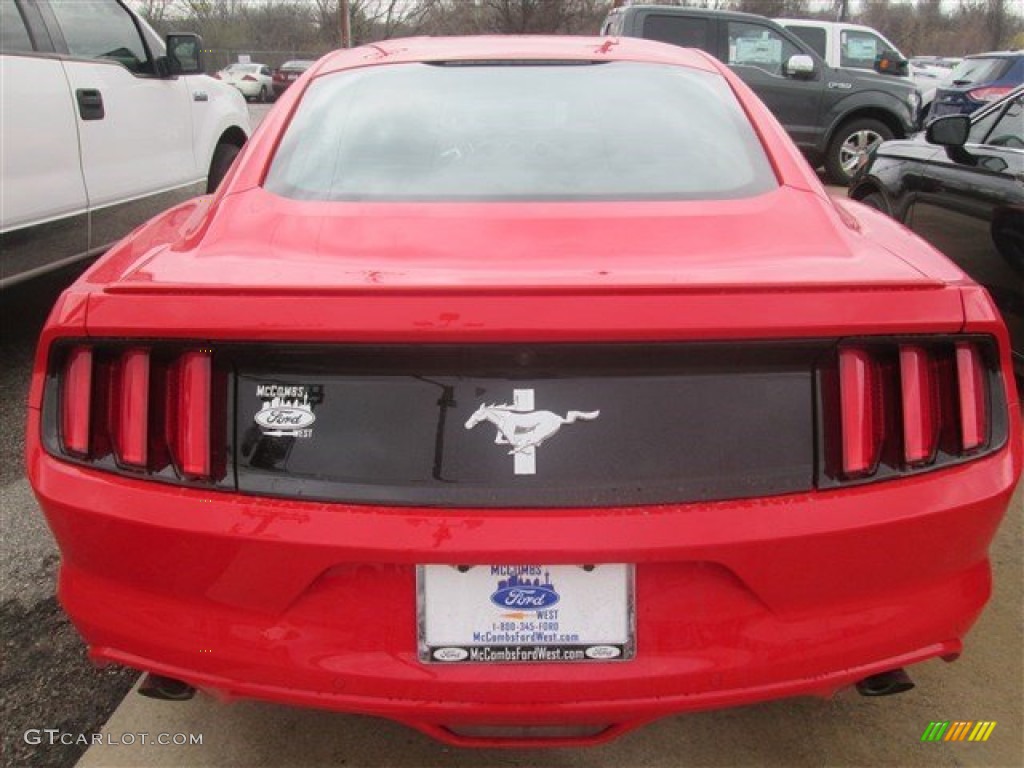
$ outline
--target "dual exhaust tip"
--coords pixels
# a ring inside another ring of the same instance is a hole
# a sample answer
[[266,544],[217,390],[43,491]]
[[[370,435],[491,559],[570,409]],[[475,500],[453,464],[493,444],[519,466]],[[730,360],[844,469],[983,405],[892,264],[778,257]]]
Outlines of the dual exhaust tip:
[[[915,688],[914,684],[904,669],[898,668],[862,679],[856,683],[856,690],[861,696],[872,697],[887,696],[905,692]],[[194,687],[180,680],[147,672],[138,690],[139,694],[155,699],[167,701],[185,701],[194,697],[196,691]]]

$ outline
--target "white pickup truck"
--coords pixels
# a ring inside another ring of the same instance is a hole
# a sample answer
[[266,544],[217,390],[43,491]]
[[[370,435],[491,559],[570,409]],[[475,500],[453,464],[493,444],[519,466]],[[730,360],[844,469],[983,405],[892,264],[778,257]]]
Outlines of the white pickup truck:
[[[832,67],[872,70],[876,59],[884,52],[893,52],[898,60],[907,60],[906,56],[889,40],[876,30],[867,26],[844,22],[832,22],[810,19],[777,18],[776,22],[797,36],[818,53]],[[936,88],[947,80],[950,72],[937,67],[917,64],[909,62],[907,75],[921,92],[920,116],[926,114],[935,96]]]
[[0,0],[0,247],[0,289],[41,273],[97,254],[156,213],[173,204],[214,189],[249,136],[250,128],[245,101],[235,89],[201,73],[200,39],[193,35],[170,35],[165,42],[121,0]]
[[876,58],[885,51],[891,51],[906,59],[896,46],[877,31],[867,26],[843,22],[832,22],[810,19],[776,18],[776,22],[798,37],[819,54],[831,67],[873,70]]

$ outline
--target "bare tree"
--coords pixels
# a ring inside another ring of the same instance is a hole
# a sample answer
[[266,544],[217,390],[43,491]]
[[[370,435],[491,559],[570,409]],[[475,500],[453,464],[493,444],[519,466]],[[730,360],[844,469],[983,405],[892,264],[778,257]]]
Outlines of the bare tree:
[[1007,18],[1007,11],[1005,5],[1005,0],[989,0],[988,11],[986,21],[986,26],[988,34],[988,42],[987,47],[991,50],[999,50],[1002,46],[1003,36]]
[[488,10],[494,32],[505,34],[550,33],[558,31],[562,25],[566,3],[549,0],[484,0],[483,6]]
[[[353,43],[357,45],[378,40],[404,35],[416,34],[420,32],[433,4],[432,0],[349,0],[349,13]],[[341,42],[340,34],[342,9],[340,0],[312,0],[315,15],[322,40],[330,45],[339,46]]]
[[143,17],[151,24],[156,27],[162,27],[164,23],[174,11],[175,0],[137,0],[136,8]]
[[[738,9],[770,16],[820,16],[834,19],[845,4],[852,19],[876,28],[908,54],[960,55],[1012,45],[1024,31],[1024,17],[1011,10],[1016,0],[922,0],[895,2],[891,0],[830,0],[826,2],[806,0],[642,0],[667,5]],[[490,33],[561,34],[597,34],[605,14],[620,0],[350,0],[352,41],[357,45],[395,37],[420,34],[449,35]],[[340,0],[130,0],[159,30],[186,29],[202,34],[207,47],[219,52],[222,59],[232,60],[237,53],[251,51],[315,54],[340,46]]]

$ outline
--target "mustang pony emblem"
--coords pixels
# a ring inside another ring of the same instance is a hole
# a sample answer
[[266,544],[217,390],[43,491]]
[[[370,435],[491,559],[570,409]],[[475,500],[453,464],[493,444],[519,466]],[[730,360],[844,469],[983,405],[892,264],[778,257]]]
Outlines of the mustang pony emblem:
[[516,389],[514,393],[514,404],[482,404],[464,424],[468,431],[485,420],[495,425],[497,431],[495,444],[512,446],[508,452],[515,460],[515,474],[536,474],[536,449],[560,430],[563,425],[572,424],[579,420],[595,420],[600,414],[600,410],[588,412],[570,410],[564,418],[553,412],[544,410],[538,411],[533,410],[533,389]]

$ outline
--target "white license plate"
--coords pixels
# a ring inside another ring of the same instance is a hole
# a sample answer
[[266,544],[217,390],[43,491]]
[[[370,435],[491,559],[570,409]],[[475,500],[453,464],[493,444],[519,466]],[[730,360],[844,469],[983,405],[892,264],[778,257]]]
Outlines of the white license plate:
[[596,565],[477,565],[473,566],[423,565],[417,567],[418,647],[420,661],[430,663],[505,663],[619,661],[634,657],[633,565],[626,564],[600,564]]

